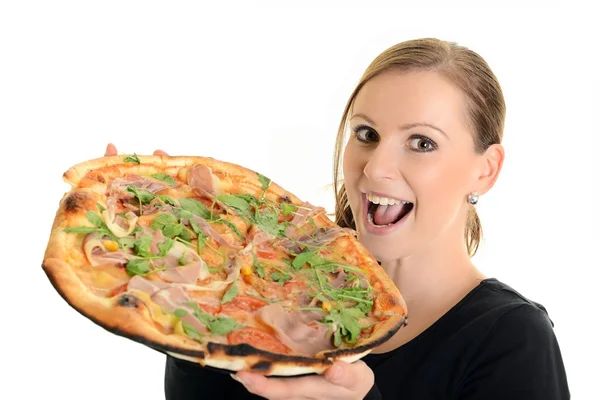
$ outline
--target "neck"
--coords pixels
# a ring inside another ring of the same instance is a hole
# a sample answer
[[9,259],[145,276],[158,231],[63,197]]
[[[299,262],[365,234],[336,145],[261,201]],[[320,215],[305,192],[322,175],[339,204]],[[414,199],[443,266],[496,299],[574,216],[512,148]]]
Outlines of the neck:
[[[458,300],[485,278],[476,268],[471,261],[465,245],[463,241],[451,240],[446,237],[441,237],[418,252],[404,258],[382,263],[382,266],[395,283],[407,304],[426,305],[440,302]],[[451,235],[456,238],[461,235]]]

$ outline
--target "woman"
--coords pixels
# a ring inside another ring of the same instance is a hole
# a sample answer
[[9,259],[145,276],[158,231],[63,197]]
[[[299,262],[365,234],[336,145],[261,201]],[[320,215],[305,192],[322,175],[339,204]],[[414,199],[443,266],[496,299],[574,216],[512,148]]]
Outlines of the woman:
[[[409,325],[361,361],[351,364],[338,362],[322,375],[279,379],[242,372],[232,375],[239,383],[230,380],[229,376],[168,357],[165,378],[166,397],[170,399],[233,398],[254,398],[249,392],[268,399],[360,399],[364,398],[405,399],[566,399],[570,397],[564,367],[552,324],[543,306],[529,300],[498,280],[486,277],[470,262],[479,244],[481,228],[474,206],[480,197],[493,187],[503,166],[504,152],[501,144],[505,114],[503,94],[495,76],[481,57],[464,47],[434,39],[403,42],[386,50],[372,62],[349,99],[339,129],[335,154],[335,181],[339,183],[339,167],[343,167],[343,185],[336,187],[336,223],[357,229],[360,239],[378,260],[402,293],[409,310]],[[109,145],[106,154],[116,154],[115,146]],[[344,150],[345,132],[349,129],[351,133]]]

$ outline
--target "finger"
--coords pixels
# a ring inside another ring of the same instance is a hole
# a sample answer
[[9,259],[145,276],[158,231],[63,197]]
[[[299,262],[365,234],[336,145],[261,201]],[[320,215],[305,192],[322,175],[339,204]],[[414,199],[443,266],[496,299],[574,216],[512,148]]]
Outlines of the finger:
[[111,143],[109,143],[106,148],[105,152],[105,156],[110,156],[117,155],[117,149],[115,145]]
[[313,376],[282,378],[269,378],[259,374],[244,372],[239,372],[232,376],[244,385],[248,391],[252,393],[270,400],[287,399],[306,399],[325,398],[332,399],[339,398],[348,393],[347,389],[331,384],[322,376]]
[[368,385],[369,388],[374,384],[374,376],[372,371],[363,361],[359,360],[351,364],[341,361],[337,361],[329,368],[325,371],[324,375],[325,379],[335,385],[350,389],[351,390],[359,388],[361,389]]
[[157,156],[168,156],[168,153],[164,152],[166,151],[160,150],[155,150],[153,154]]

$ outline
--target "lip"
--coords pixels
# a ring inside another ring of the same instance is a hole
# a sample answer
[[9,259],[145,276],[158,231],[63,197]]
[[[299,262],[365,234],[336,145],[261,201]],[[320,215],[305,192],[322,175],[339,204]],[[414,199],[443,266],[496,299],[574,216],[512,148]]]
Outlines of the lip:
[[[402,226],[407,218],[412,213],[412,209],[399,221],[391,225],[380,227],[373,226],[368,220],[368,213],[369,201],[367,200],[366,193],[361,193],[362,201],[362,222],[365,230],[370,234],[383,236],[388,234]],[[374,192],[368,192],[381,197],[386,197],[391,198],[402,201],[408,201],[399,198],[388,196]]]

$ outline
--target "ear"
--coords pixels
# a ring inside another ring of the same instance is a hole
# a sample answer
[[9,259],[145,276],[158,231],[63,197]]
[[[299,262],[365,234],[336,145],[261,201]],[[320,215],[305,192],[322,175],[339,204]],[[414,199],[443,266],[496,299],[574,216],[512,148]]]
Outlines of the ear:
[[503,146],[500,144],[492,144],[480,157],[480,162],[478,170],[477,185],[477,191],[481,194],[488,192],[494,185],[499,175],[503,165],[505,155]]

